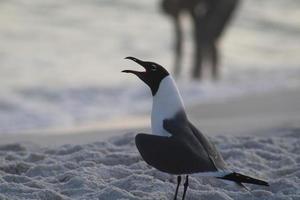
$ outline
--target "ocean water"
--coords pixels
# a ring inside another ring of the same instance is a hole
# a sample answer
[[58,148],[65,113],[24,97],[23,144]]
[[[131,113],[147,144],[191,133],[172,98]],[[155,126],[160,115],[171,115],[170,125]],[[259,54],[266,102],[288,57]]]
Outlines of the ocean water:
[[[143,59],[156,61],[172,71],[172,25],[170,19],[161,13],[158,0],[153,1],[113,0],[62,0],[58,1],[46,0],[1,0],[0,6],[0,134],[20,133],[38,129],[60,128],[107,120],[117,117],[147,113],[151,108],[151,98],[149,90],[135,77],[120,73],[124,69],[140,69],[137,65],[122,58],[130,55]],[[190,82],[188,78],[191,60],[191,50],[187,47],[192,47],[189,21],[187,17],[183,19],[187,31],[183,74],[178,82],[186,104],[199,103],[212,100],[219,101],[245,94],[252,94],[282,88],[299,86],[300,68],[300,2],[296,0],[243,0],[236,14],[220,45],[222,50],[222,80],[216,84],[207,80],[200,82]]]

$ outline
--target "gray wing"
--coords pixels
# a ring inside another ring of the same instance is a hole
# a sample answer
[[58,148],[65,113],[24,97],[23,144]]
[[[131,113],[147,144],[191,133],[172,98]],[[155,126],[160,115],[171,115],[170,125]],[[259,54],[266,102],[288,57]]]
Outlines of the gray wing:
[[212,162],[210,162],[209,158],[196,153],[190,146],[174,137],[166,137],[149,134],[138,134],[135,138],[136,145],[141,155],[145,162],[159,170],[165,172],[173,174],[190,174],[200,172],[216,171],[216,170]]
[[164,121],[163,125],[166,130],[172,134],[172,136],[176,137],[180,140],[182,141],[192,149],[195,154],[199,155],[199,157],[204,158],[213,165],[215,169],[225,169],[226,165],[221,155],[216,148],[215,145],[210,142],[193,124],[189,122],[185,114],[186,113],[182,113],[180,111],[174,118],[165,120]]
[[222,156],[217,149],[215,145],[206,138],[190,121],[189,124],[194,135],[202,145],[208,154],[210,158],[218,170],[219,169],[226,169],[226,164]]

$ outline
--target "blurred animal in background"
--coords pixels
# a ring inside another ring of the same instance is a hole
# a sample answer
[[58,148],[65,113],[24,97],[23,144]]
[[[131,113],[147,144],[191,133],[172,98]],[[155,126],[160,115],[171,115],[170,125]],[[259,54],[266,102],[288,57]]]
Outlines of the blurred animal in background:
[[180,16],[184,13],[190,15],[194,29],[194,39],[195,43],[194,46],[193,61],[192,78],[197,79],[201,79],[203,75],[203,67],[204,62],[208,63],[209,65],[212,77],[215,81],[219,79],[219,58],[218,43],[221,36],[229,22],[234,11],[237,6],[239,0],[163,0],[161,5],[164,12],[170,16],[173,21],[175,30],[175,63],[174,74],[177,78],[181,72],[181,67],[183,47],[182,43],[183,37],[183,32],[180,20]]

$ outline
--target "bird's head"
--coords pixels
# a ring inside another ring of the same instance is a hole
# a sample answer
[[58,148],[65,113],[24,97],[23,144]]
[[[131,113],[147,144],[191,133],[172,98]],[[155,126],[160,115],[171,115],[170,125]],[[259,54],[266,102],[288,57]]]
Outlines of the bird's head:
[[153,62],[143,61],[133,57],[127,57],[124,59],[128,59],[133,61],[137,63],[142,66],[145,70],[145,71],[124,70],[121,72],[127,73],[131,73],[135,75],[140,78],[143,82],[147,84],[150,88],[153,96],[155,95],[159,87],[161,80],[162,80],[167,76],[169,75],[168,71],[165,69],[160,65]]

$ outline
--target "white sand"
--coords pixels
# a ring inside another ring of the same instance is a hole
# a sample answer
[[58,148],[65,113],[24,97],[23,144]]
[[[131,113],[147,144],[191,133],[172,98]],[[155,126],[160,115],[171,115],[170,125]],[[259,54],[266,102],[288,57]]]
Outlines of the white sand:
[[[176,178],[167,174],[158,171],[150,167],[142,160],[137,151],[134,142],[134,134],[128,134],[117,137],[106,142],[98,142],[82,145],[64,145],[58,148],[41,148],[27,147],[19,144],[5,145],[0,146],[0,157],[1,161],[0,168],[0,199],[111,199],[172,199]],[[242,172],[268,180],[271,186],[267,187],[250,186],[252,193],[246,192],[235,186],[227,184],[220,180],[209,178],[202,178],[196,175],[190,176],[190,186],[187,199],[194,200],[204,199],[217,200],[242,199],[246,200],[277,199],[286,199],[295,200],[300,198],[300,128],[291,130],[279,130],[285,136],[265,137],[213,137],[212,139],[217,145],[230,167]]]
[[[142,161],[136,149],[134,142],[134,133],[123,134],[133,129],[139,131],[144,129],[136,127],[127,127],[128,131],[116,129],[103,130],[98,132],[92,129],[88,131],[83,129],[76,133],[49,135],[29,135],[1,136],[0,157],[0,199],[54,199],[172,199],[175,187],[176,177],[155,170]],[[226,185],[223,181],[211,178],[202,178],[196,175],[191,176],[187,199],[195,199],[226,200],[233,199],[254,200],[269,199],[296,200],[300,199],[300,162],[299,93],[295,90],[289,90],[232,100],[227,102],[198,105],[188,109],[192,120],[205,132],[209,133],[231,168],[243,173],[268,180],[271,186],[267,187],[249,186],[253,193],[244,191],[232,185]],[[140,127],[147,125],[147,120],[139,123]],[[224,132],[223,136],[216,136]],[[107,139],[114,134],[114,138]]]

